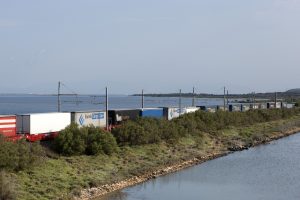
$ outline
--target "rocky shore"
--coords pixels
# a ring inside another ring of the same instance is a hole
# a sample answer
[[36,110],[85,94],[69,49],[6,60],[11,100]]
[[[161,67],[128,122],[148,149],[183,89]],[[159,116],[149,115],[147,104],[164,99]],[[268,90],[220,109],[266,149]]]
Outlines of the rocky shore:
[[221,151],[213,151],[204,156],[195,157],[184,161],[167,166],[163,166],[158,169],[151,171],[145,173],[141,175],[117,182],[103,185],[99,187],[95,187],[82,190],[80,196],[74,199],[82,199],[84,200],[98,198],[112,192],[131,186],[144,182],[151,179],[171,173],[196,165],[200,164],[206,161],[214,159],[219,157],[228,155],[230,153],[237,151],[241,151],[261,144],[265,144],[278,139],[300,132],[300,126],[283,132],[276,132],[269,137],[265,138],[264,140],[256,141],[250,144],[245,145],[241,144],[240,145],[228,146],[227,150]]

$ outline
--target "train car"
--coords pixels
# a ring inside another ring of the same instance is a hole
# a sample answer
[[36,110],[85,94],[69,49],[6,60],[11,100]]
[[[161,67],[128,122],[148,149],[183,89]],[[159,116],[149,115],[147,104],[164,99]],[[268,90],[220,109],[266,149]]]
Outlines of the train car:
[[182,107],[181,109],[178,107],[163,107],[163,110],[164,116],[167,120],[171,120],[178,117],[183,114],[194,112],[195,112],[201,108],[197,107]]
[[123,122],[129,120],[136,120],[140,115],[140,109],[116,109],[114,110],[109,110],[108,112],[109,120],[109,125],[116,126],[114,125],[119,125]]
[[198,111],[200,108],[198,107],[188,107],[184,108],[184,115],[186,113],[190,113]]
[[27,114],[17,115],[17,121],[16,125],[17,129],[17,133],[22,134],[24,134],[27,140],[32,141],[42,140],[54,138],[58,133],[60,131],[67,127],[71,122],[71,114],[69,113],[35,113],[33,114]]
[[180,109],[177,107],[163,107],[163,114],[165,118],[165,119],[170,120],[171,120],[180,116]]
[[22,138],[22,136],[17,134],[16,127],[16,116],[14,115],[0,115],[0,135],[1,135],[11,140],[16,140]]
[[76,123],[80,126],[79,127],[92,125],[96,127],[105,128],[106,126],[106,112],[104,111],[78,111],[74,112],[71,112],[71,122]]
[[164,114],[163,116],[163,108],[143,108],[145,109],[141,109],[140,112],[140,116],[143,117],[161,118],[163,118]]

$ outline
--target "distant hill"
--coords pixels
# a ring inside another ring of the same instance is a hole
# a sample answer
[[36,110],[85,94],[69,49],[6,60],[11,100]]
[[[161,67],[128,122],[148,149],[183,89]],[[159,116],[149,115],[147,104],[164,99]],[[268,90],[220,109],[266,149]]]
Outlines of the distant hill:
[[[199,98],[222,98],[224,97],[223,94],[215,94],[197,93],[199,94],[185,93],[180,94],[178,93],[162,93],[160,94],[144,94],[144,96],[157,97],[179,97],[180,95],[183,97],[194,97],[192,96]],[[275,99],[275,92],[268,92],[264,93],[258,93],[252,94],[254,93],[244,94],[230,94],[229,93],[228,98],[236,98],[234,99],[241,98],[247,98],[245,99],[253,98],[253,95],[255,95],[255,98],[266,99]],[[291,89],[285,92],[277,92],[277,98],[292,99],[300,99],[300,88],[296,89]],[[141,94],[133,94],[133,96],[141,96]]]
[[291,89],[286,91],[286,93],[289,93],[300,94],[300,88],[295,88],[297,89]]

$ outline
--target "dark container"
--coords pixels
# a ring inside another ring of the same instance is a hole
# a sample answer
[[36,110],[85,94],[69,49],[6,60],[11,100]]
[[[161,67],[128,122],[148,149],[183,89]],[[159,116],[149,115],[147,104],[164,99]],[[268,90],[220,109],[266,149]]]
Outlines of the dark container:
[[232,112],[233,110],[233,105],[229,105],[229,112]]
[[196,106],[200,108],[200,110],[205,111],[206,111],[206,106]]
[[140,110],[140,116],[143,117],[161,118],[163,118],[164,115],[163,108],[155,108],[153,109],[146,109]]
[[108,120],[110,125],[118,125],[125,121],[130,120],[135,120],[139,117],[140,111],[140,109],[120,109],[116,110],[110,110],[108,111],[108,115],[109,119]]

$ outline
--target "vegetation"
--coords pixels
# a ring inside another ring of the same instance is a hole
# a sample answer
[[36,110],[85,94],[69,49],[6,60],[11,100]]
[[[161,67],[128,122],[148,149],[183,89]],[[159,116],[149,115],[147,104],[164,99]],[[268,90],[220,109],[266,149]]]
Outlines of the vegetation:
[[0,166],[0,170],[4,169],[9,170],[19,171],[34,165],[41,157],[43,154],[43,150],[39,144],[40,143],[29,143],[25,141],[25,139],[20,140],[15,142],[6,140],[5,138],[0,135]]
[[[196,94],[190,93],[160,93],[162,94],[156,93],[144,94],[144,96],[157,97],[180,97],[178,96],[184,97],[191,98],[189,97],[204,98],[223,98],[224,96],[223,94],[219,94],[199,93],[194,93]],[[295,98],[299,98],[300,96],[300,89],[298,88],[296,89],[292,89],[287,91],[281,92],[277,92],[278,97],[281,98],[288,99]],[[274,100],[275,96],[275,92],[268,92],[264,93],[255,93],[256,100],[257,99],[267,99]],[[228,96],[229,98],[238,99],[244,98],[245,99],[251,98],[253,96],[252,92],[247,94],[229,94]],[[143,94],[134,94],[131,96],[140,96]]]
[[77,124],[72,124],[60,132],[59,136],[55,138],[53,147],[58,153],[69,156],[74,155],[84,155],[82,154],[91,155],[97,155],[101,153],[105,154],[110,155],[117,151],[118,147],[115,139],[110,133],[100,129],[92,126],[79,128]]
[[215,113],[200,111],[183,115],[179,118],[170,121],[159,119],[141,118],[134,122],[132,121],[127,122],[122,126],[113,130],[112,132],[116,139],[119,145],[123,146],[126,145],[140,145],[157,143],[163,141],[170,143],[176,143],[180,138],[185,137],[189,134],[190,135],[198,136],[205,132],[214,133],[220,130],[229,128],[232,126],[238,127],[252,125],[256,123],[273,121],[274,120],[285,119],[300,113],[300,109],[271,109],[269,110],[251,110],[247,112],[227,112],[219,111]]
[[300,100],[298,99],[295,104],[296,107],[300,107]]
[[15,200],[16,198],[16,190],[14,181],[6,172],[2,171],[0,171],[0,200]]
[[[16,142],[7,141],[1,138],[0,143],[0,153],[1,165],[0,169],[7,169],[0,181],[2,186],[0,195],[6,194],[17,199],[30,199],[34,200],[53,199],[68,199],[72,196],[79,196],[82,188],[94,187],[126,179],[135,175],[139,175],[151,170],[198,156],[204,156],[210,153],[226,152],[232,148],[242,146],[250,146],[256,143],[260,143],[276,136],[280,136],[287,131],[300,126],[300,109],[272,109],[270,110],[251,110],[247,112],[226,112],[208,113],[200,111],[184,115],[171,121],[148,118],[141,118],[134,122],[129,120],[121,127],[114,129],[112,134],[94,127],[87,127],[79,128],[76,124],[72,124],[63,131],[53,142],[34,143],[28,143],[24,141]],[[34,150],[41,148],[45,151]],[[25,152],[22,156],[19,152]]]

